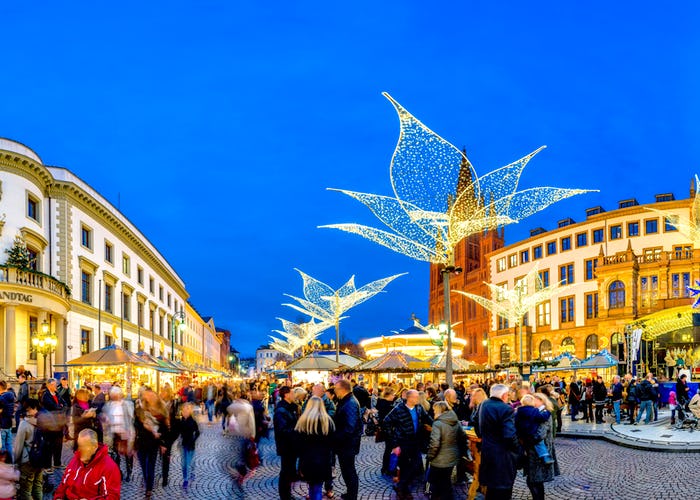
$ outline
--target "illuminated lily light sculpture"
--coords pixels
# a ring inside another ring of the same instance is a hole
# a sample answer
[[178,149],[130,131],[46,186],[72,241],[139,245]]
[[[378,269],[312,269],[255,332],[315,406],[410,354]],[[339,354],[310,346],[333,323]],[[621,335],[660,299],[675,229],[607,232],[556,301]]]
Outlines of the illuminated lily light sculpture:
[[318,322],[312,318],[309,322],[296,323],[280,318],[276,318],[282,322],[282,330],[274,330],[274,332],[283,336],[286,340],[282,340],[276,337],[270,336],[273,340],[270,345],[273,349],[293,357],[296,351],[314,340],[321,333],[332,326],[332,323],[323,322]]
[[316,325],[326,325],[316,336],[329,327],[335,326],[336,334],[336,362],[339,362],[339,326],[345,312],[381,292],[390,282],[406,273],[398,274],[372,282],[359,288],[356,288],[353,275],[339,290],[334,290],[329,286],[297,269],[303,279],[303,298],[285,294],[288,297],[292,298],[298,304],[283,304],[316,320],[321,321]]
[[452,291],[470,298],[495,315],[505,317],[509,322],[518,326],[520,363],[524,363],[523,354],[523,342],[522,329],[524,317],[531,309],[576,285],[566,285],[562,286],[558,283],[545,288],[539,273],[538,266],[536,264],[525,276],[517,281],[513,289],[509,289],[505,286],[484,283],[490,289],[493,300],[478,295],[462,291]]
[[517,222],[557,202],[589,190],[542,187],[518,190],[519,179],[526,165],[541,148],[510,164],[478,177],[465,154],[421,123],[389,95],[384,93],[397,111],[400,122],[400,136],[391,161],[390,174],[394,197],[343,190],[337,190],[365,204],[388,229],[380,229],[355,223],[346,223],[321,226],[357,234],[392,250],[418,260],[430,262],[441,266],[445,293],[445,322],[448,326],[446,370],[447,384],[452,384],[449,284],[450,273],[461,272],[454,264],[454,252],[456,245],[466,237],[490,229]]

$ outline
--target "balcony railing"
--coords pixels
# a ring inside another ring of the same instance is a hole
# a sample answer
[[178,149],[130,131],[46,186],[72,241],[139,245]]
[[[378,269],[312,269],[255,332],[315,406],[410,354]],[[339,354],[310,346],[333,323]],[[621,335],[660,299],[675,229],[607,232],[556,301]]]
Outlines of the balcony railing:
[[71,296],[69,287],[60,281],[48,275],[29,269],[22,269],[17,267],[1,265],[0,268],[0,283],[5,283],[14,284],[46,291],[54,294],[66,299]]

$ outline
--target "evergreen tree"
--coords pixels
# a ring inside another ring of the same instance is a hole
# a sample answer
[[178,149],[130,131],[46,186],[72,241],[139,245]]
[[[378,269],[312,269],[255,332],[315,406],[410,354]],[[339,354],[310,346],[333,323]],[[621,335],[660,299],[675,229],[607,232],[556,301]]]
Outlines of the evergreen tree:
[[11,248],[5,251],[8,255],[5,265],[17,267],[25,269],[30,267],[30,256],[25,242],[22,236],[18,234],[15,239]]

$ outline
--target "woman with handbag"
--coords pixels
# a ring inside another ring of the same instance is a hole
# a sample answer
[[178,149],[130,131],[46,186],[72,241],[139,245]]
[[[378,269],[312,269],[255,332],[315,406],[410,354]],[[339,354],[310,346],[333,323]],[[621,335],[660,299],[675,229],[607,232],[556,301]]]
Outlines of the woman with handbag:
[[385,442],[385,447],[382,460],[382,466],[381,473],[385,475],[389,475],[390,461],[391,453],[392,449],[390,444],[386,438],[386,433],[382,427],[384,419],[393,408],[395,397],[395,391],[391,386],[387,386],[377,402],[376,407],[378,414],[377,418],[379,423],[375,440],[377,442]]
[[333,420],[328,414],[322,399],[314,395],[309,401],[304,412],[296,423],[295,430],[300,436],[300,442],[304,445],[300,447],[299,472],[303,480],[309,484],[309,500],[321,500],[323,496],[323,484],[332,476],[332,461],[333,453],[331,436],[335,430],[335,426]]

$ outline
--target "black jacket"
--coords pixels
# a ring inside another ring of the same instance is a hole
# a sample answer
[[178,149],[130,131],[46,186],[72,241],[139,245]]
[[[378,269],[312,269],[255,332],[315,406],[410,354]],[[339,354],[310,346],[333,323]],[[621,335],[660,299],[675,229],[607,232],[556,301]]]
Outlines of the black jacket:
[[690,397],[689,386],[685,383],[679,378],[676,383],[676,393],[679,404],[684,401],[689,401]]
[[298,455],[298,451],[296,448],[297,437],[294,429],[298,419],[298,406],[294,403],[289,403],[282,398],[278,404],[275,410],[273,418],[275,439],[276,447],[278,456],[289,455]]
[[361,411],[359,403],[353,394],[348,394],[338,401],[334,418],[336,430],[334,437],[335,449],[336,453],[341,454],[350,454],[357,455],[360,450],[360,445],[362,433],[362,426]]
[[23,404],[28,398],[29,400],[29,387],[27,382],[25,381],[19,385],[19,389],[18,393],[17,400],[20,404]]
[[600,384],[597,380],[593,382],[593,397],[595,401],[600,402],[604,402],[607,398],[607,389],[602,381]]
[[482,439],[482,459],[479,472],[479,480],[482,485],[493,488],[512,488],[517,473],[516,464],[518,455],[520,450],[514,420],[514,412],[511,407],[498,398],[489,398],[479,405],[478,425],[475,429],[477,433]]
[[5,429],[10,429],[13,425],[15,398],[14,393],[8,390],[1,394],[0,395],[0,416],[0,428]]
[[300,455],[299,460],[299,471],[303,480],[312,483],[318,483],[326,481],[332,477],[333,456],[332,441],[332,436],[325,436],[321,434],[310,434],[300,433],[299,437],[304,446],[299,446]]
[[422,450],[426,448],[429,436],[429,432],[425,429],[425,425],[432,425],[433,421],[420,405],[416,405],[416,409],[418,418],[418,428],[416,432],[410,410],[402,400],[392,410],[383,421],[383,425],[386,430],[391,448],[398,446],[402,448],[417,449]]
[[182,439],[182,447],[187,450],[195,450],[195,443],[200,434],[199,426],[192,416],[191,416],[186,419],[179,419],[174,429],[176,437],[178,434]]
[[654,399],[652,384],[646,379],[637,384],[637,396],[640,401],[650,401]]
[[41,404],[44,409],[50,412],[56,411],[65,409],[60,399],[56,393],[55,398],[51,394],[49,390],[46,390],[43,395],[41,400]]
[[363,387],[356,385],[353,389],[353,394],[357,400],[361,408],[364,409],[371,408],[371,398],[368,391]]

